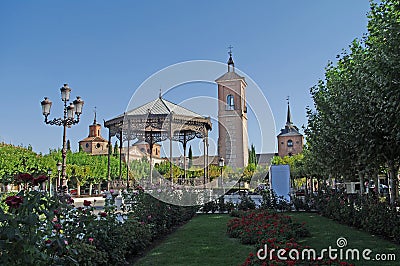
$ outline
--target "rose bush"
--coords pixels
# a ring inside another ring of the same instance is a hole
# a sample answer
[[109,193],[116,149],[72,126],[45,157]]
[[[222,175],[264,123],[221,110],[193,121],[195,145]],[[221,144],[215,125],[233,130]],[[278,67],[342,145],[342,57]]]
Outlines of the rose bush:
[[[292,221],[291,217],[266,210],[256,210],[254,211],[239,211],[234,214],[240,216],[229,221],[227,227],[227,234],[231,237],[238,238],[244,244],[254,244],[257,251],[267,246],[269,250],[275,249],[276,251],[282,249],[289,254],[289,251],[302,255],[302,250],[310,247],[304,247],[297,243],[298,238],[308,236],[310,232],[306,229],[305,224],[300,224]],[[334,260],[323,260],[313,259],[305,261],[300,261],[301,257],[297,260],[281,260],[275,251],[270,258],[269,252],[265,259],[261,259],[256,256],[257,252],[249,254],[242,265],[244,266],[257,265],[351,265],[347,263]],[[289,257],[287,253],[283,256]]]
[[384,201],[379,201],[377,197],[373,194],[361,195],[351,194],[347,194],[343,192],[338,192],[334,190],[327,190],[327,193],[318,193],[313,199],[315,206],[319,213],[340,223],[348,225],[368,232],[374,234],[380,235],[390,239],[396,243],[400,243],[400,216],[396,205],[390,204]]
[[[84,202],[83,207],[74,207],[73,199],[67,196],[59,197],[50,197],[46,192],[22,190],[18,194],[4,197],[3,202],[0,206],[0,265],[119,265],[126,264],[128,259],[134,257],[145,249],[154,238],[169,232],[171,228],[191,218],[195,212],[194,208],[172,206],[159,201],[146,194],[139,189],[127,193],[135,195],[135,206],[131,210],[123,212],[116,212],[113,206],[107,206],[104,211],[97,212],[90,201]],[[22,175],[21,179],[28,180],[26,185],[30,184],[33,180]]]

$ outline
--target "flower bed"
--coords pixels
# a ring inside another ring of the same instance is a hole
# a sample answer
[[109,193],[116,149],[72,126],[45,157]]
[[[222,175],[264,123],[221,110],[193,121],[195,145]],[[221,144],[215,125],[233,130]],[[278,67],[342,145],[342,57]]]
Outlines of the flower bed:
[[[301,255],[304,249],[310,249],[310,247],[303,247],[297,242],[300,237],[304,237],[310,235],[304,224],[300,224],[292,221],[291,217],[265,210],[254,210],[256,211],[240,212],[237,213],[240,217],[229,220],[227,227],[227,234],[231,237],[238,238],[244,244],[254,244],[256,248],[256,252],[249,254],[242,265],[244,266],[255,265],[351,265],[345,262],[340,262],[336,260],[324,260],[310,257],[309,259],[303,261]],[[282,250],[283,253],[279,254],[278,250]],[[288,259],[283,259],[284,256]]]
[[338,222],[344,224],[369,232],[369,233],[383,236],[397,243],[400,243],[400,215],[396,205],[392,205],[386,202],[378,201],[375,195],[349,195],[345,193],[331,190],[326,193],[321,193],[314,197],[315,207],[322,215]]
[[97,213],[92,206],[93,202],[85,201],[82,207],[75,208],[72,198],[66,197],[50,197],[45,193],[37,191],[21,191],[16,195],[12,195],[4,198],[0,210],[0,265],[119,265],[126,264],[128,258],[132,258],[144,250],[155,238],[168,233],[171,228],[191,218],[195,213],[194,208],[171,206],[159,201],[141,191],[135,191],[136,208],[128,212],[116,212],[113,207],[107,207],[104,211]]

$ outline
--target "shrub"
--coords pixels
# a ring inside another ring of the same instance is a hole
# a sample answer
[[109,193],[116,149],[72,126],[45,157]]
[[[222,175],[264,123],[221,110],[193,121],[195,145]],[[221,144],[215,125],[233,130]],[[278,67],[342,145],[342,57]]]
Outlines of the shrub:
[[240,210],[246,211],[249,210],[254,210],[256,207],[255,203],[250,197],[246,195],[242,195],[240,199],[240,202],[237,207],[239,211]]
[[397,207],[386,202],[381,202],[373,195],[348,195],[342,192],[337,192],[332,190],[325,193],[321,193],[314,197],[316,203],[316,207],[319,213],[340,223],[355,227],[373,234],[380,235],[390,239],[396,243],[400,243],[400,235],[399,231],[400,223],[400,216]]
[[135,194],[135,201],[134,208],[122,214],[114,211],[113,207],[107,206],[104,212],[96,213],[91,202],[86,201],[83,207],[76,208],[73,204],[73,200],[68,197],[51,197],[44,192],[32,191],[22,191],[17,194],[4,197],[0,210],[0,265],[122,265],[127,263],[127,258],[136,255],[145,249],[154,238],[169,232],[171,228],[193,217],[196,208],[173,206],[159,201],[141,191]]

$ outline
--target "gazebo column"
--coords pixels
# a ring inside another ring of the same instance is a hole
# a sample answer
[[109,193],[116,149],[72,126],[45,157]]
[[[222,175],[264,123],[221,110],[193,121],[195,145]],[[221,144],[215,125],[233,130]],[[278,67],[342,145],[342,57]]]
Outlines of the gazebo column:
[[110,164],[112,148],[111,147],[111,131],[109,127],[108,129],[108,151],[107,172],[107,189],[109,192],[110,188],[111,176],[110,170],[111,170]]
[[127,170],[127,188],[129,188],[129,171],[130,155],[130,137],[128,132],[128,136],[127,145],[128,145],[127,150],[127,168],[126,166]]
[[127,158],[126,156],[127,165],[126,170],[127,168],[127,188],[129,188],[129,173],[130,157],[130,148],[131,132],[131,127],[130,129],[131,122],[132,121],[128,120],[128,124],[127,141]]
[[207,178],[206,169],[207,171],[206,164],[206,139],[204,134],[203,139],[203,156],[204,170],[204,174],[203,178],[204,188],[206,184],[206,176]]
[[206,181],[209,182],[209,150],[208,133],[206,129],[206,139],[205,137],[206,145]]
[[119,141],[120,139],[119,156],[119,178],[121,182],[122,174],[122,147],[123,143],[122,128],[120,131],[120,136]]
[[170,113],[169,126],[169,130],[170,148],[170,178],[172,185],[173,183],[173,165],[172,167],[173,153],[172,149],[173,145],[173,139],[172,122],[172,112]]
[[151,130],[150,135],[150,140],[149,144],[150,150],[150,182],[152,185],[153,181],[153,157],[152,159],[153,155],[153,135]]
[[183,145],[184,162],[184,181],[186,181],[187,170],[186,159],[186,147],[187,145],[186,132],[184,132]]

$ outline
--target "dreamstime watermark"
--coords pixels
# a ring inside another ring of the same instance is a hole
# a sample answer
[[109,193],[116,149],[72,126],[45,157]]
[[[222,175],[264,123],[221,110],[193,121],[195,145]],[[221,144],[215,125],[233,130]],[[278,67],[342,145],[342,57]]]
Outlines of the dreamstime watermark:
[[367,248],[362,250],[355,248],[346,248],[347,244],[347,239],[343,237],[339,237],[336,242],[336,247],[328,246],[330,247],[322,249],[319,253],[317,250],[310,248],[305,248],[301,250],[295,249],[296,248],[290,249],[285,248],[277,249],[269,249],[267,244],[262,248],[257,251],[257,258],[261,260],[272,260],[276,258],[283,261],[290,260],[295,260],[308,261],[328,259],[331,260],[345,260],[358,261],[362,260],[369,261],[396,261],[396,254],[392,253],[384,254],[386,253],[379,253],[373,254],[372,250]]

